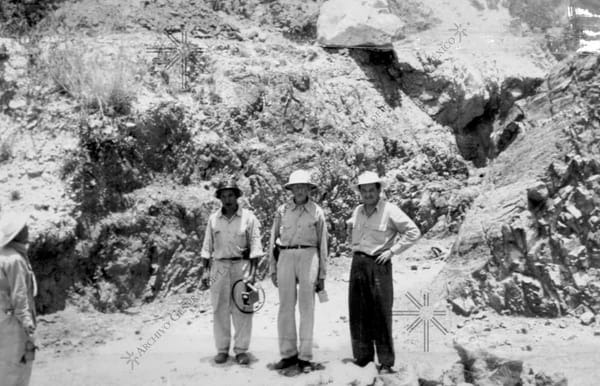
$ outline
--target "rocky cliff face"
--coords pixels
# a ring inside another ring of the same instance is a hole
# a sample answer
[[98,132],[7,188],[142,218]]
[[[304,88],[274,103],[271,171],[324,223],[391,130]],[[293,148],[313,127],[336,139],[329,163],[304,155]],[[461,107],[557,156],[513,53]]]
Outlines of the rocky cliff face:
[[[600,179],[598,157],[598,131],[600,124],[598,112],[600,79],[598,75],[600,58],[597,54],[570,58],[552,71],[534,96],[519,104],[522,114],[517,121],[519,129],[516,140],[495,162],[491,169],[489,189],[476,200],[463,225],[449,261],[450,266],[472,272],[477,284],[467,287],[473,290],[470,294],[464,291],[464,283],[453,287],[450,297],[458,304],[463,304],[461,298],[474,297],[477,303],[487,304],[500,312],[553,316],[573,311],[579,314],[592,310],[596,314],[600,309],[599,299],[600,279],[600,245],[598,241],[598,214]],[[440,279],[445,282],[455,275],[450,267]]]

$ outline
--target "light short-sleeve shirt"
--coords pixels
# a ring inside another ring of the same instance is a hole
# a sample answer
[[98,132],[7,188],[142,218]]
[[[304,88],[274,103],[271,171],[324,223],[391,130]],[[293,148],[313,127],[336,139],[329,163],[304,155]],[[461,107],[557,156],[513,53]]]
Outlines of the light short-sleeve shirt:
[[277,209],[274,220],[271,234],[269,251],[271,258],[271,273],[276,272],[276,263],[272,255],[272,251],[275,244],[279,239],[279,245],[286,246],[294,246],[298,245],[307,246],[313,246],[318,249],[319,261],[319,268],[318,279],[325,279],[327,266],[328,252],[327,240],[328,236],[325,215],[322,208],[313,201],[309,200],[304,204],[296,205],[292,199]]
[[220,259],[237,258],[242,257],[243,253],[246,248],[250,248],[250,259],[261,257],[264,253],[262,248],[259,223],[253,212],[247,209],[239,208],[231,218],[228,218],[223,214],[221,209],[211,214],[206,227],[203,245],[201,252],[201,257],[207,259]]
[[363,204],[359,205],[348,222],[350,234],[350,245],[353,252],[362,252],[369,255],[377,255],[389,250],[394,254],[398,254],[412,245],[420,236],[420,231],[411,219],[396,205],[387,201],[380,199],[376,206],[375,211],[368,217]]

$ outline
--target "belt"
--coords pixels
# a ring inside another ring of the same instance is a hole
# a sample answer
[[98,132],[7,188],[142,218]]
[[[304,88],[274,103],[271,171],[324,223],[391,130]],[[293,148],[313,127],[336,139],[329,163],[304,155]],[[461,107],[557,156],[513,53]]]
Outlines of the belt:
[[217,260],[231,261],[235,261],[246,260],[242,257],[226,257],[228,258],[223,258]]
[[312,248],[316,248],[316,246],[308,245],[293,245],[289,246],[279,246],[280,249],[303,249]]
[[363,257],[367,258],[374,259],[378,258],[381,254],[374,255],[370,255],[363,252],[357,251],[356,251],[352,254],[355,256]]

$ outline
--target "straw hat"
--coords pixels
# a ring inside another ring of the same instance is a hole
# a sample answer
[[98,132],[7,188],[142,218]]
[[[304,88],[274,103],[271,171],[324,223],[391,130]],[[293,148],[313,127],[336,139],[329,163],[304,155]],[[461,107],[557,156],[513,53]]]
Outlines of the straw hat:
[[14,212],[8,212],[1,215],[0,220],[0,249],[12,241],[27,224],[27,220],[28,216]]
[[310,186],[314,188],[318,187],[312,182],[311,173],[305,170],[298,170],[291,173],[289,179],[288,183],[284,184],[284,188],[289,190],[292,185],[305,184]]
[[355,187],[358,191],[358,189],[361,185],[374,184],[380,184],[380,185],[383,190],[384,184],[384,183],[383,179],[378,176],[375,172],[367,171],[362,173],[362,174],[358,176],[358,181]]

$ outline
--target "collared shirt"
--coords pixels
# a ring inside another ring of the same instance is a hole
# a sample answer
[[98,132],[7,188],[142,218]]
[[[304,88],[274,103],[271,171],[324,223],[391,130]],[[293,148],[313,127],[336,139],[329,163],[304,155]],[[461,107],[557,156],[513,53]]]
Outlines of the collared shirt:
[[[396,205],[387,201],[380,199],[376,206],[375,211],[368,217],[363,204],[357,207],[348,223],[351,237],[350,244],[353,252],[362,252],[371,255],[376,255],[388,250],[395,254],[402,252],[413,244],[420,236],[420,232],[412,220]],[[397,236],[401,237],[396,241]]]
[[318,279],[325,279],[326,276],[328,252],[327,238],[328,236],[324,213],[321,207],[311,200],[304,204],[298,205],[291,199],[289,202],[284,204],[277,209],[274,220],[271,234],[269,251],[271,266],[271,273],[276,272],[276,263],[272,254],[273,248],[277,240],[279,245],[286,246],[302,245],[307,246],[314,246],[317,248],[319,257],[319,270]]
[[262,248],[259,223],[253,212],[247,209],[238,208],[235,214],[229,219],[223,214],[221,209],[211,214],[206,227],[203,245],[201,252],[201,257],[207,259],[224,259],[238,257],[242,257],[243,252],[246,248],[250,248],[250,259],[261,257],[264,253]]

